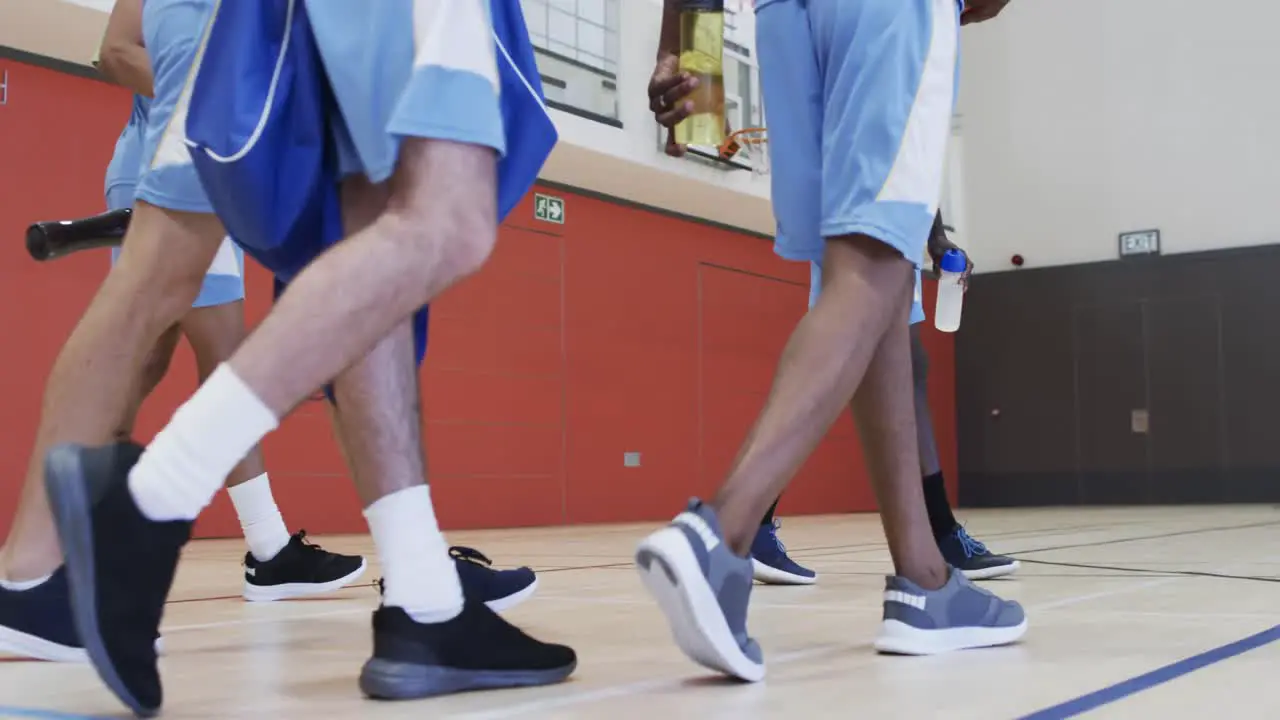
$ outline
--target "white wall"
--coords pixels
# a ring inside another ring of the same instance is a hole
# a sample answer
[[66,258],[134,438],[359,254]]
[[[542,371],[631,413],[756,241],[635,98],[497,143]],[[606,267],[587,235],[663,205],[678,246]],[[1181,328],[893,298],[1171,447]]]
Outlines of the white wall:
[[1029,267],[1115,259],[1120,231],[1160,228],[1165,254],[1280,241],[1280,213],[1272,209],[1280,189],[1280,50],[1275,41],[1280,5],[1269,0],[1215,0],[1209,3],[1160,0],[1015,0],[997,21],[964,29],[959,111],[962,117],[965,238],[980,270],[1008,270],[1011,253],[1023,253]]

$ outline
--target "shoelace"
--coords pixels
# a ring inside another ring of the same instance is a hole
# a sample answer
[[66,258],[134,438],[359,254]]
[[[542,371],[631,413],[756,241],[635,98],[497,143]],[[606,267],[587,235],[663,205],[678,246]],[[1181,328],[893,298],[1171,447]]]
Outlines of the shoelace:
[[781,521],[775,517],[769,532],[776,546],[781,553],[786,554],[786,548],[778,535],[778,532],[781,527]]
[[985,544],[969,535],[963,526],[958,526],[954,532],[967,558],[972,558],[976,556],[982,556],[990,554]]
[[[492,565],[492,561],[481,552],[473,548],[462,546],[453,546],[449,548],[449,556],[456,560],[461,560],[483,565],[487,567]],[[385,579],[379,578],[373,584],[380,596],[385,595]]]
[[462,560],[489,567],[493,564],[489,558],[479,551],[473,548],[462,546],[452,546],[449,550],[450,557],[456,560]]

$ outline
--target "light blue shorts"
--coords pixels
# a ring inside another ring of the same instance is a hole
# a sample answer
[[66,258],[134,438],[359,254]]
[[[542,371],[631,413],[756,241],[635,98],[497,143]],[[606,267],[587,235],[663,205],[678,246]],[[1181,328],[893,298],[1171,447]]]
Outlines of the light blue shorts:
[[[243,300],[245,296],[243,251],[228,238],[225,237],[204,280],[199,294],[192,308],[213,307]],[[135,186],[126,184],[114,184],[107,188],[106,199],[108,210],[114,210],[132,207],[135,195]],[[118,260],[121,251],[118,247],[111,250],[112,265]]]
[[336,141],[342,174],[362,172],[374,183],[385,181],[393,172],[403,136],[439,139],[491,147],[501,154],[506,150],[499,98],[498,72],[488,0],[306,0],[306,5],[314,37],[340,111]]
[[[913,300],[909,317],[909,324],[912,325],[924,321],[926,318],[922,302],[923,301],[921,279],[921,272],[918,267],[915,271],[915,281],[913,293]],[[811,272],[810,283],[809,307],[812,308],[816,303],[821,290],[822,278],[822,267],[820,262],[810,262]]]
[[918,266],[938,207],[956,83],[959,4],[956,0],[756,0],[757,47],[772,160],[772,200],[778,227],[774,250],[786,259],[817,262],[822,259],[826,238],[862,233],[888,244]]
[[186,102],[180,103],[214,0],[147,0],[143,5],[143,35],[153,71],[154,96],[148,114],[142,152],[142,171],[136,198],[165,209],[186,212],[213,213],[212,207],[205,194],[191,160],[185,141]]

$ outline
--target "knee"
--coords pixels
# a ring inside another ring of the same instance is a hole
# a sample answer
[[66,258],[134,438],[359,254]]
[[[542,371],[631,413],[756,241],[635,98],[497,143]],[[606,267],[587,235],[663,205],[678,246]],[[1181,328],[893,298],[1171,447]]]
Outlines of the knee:
[[419,260],[433,265],[452,282],[473,274],[482,268],[493,251],[497,237],[496,207],[492,200],[484,201],[468,197],[468,201],[454,202],[452,207],[443,208],[435,204],[428,208],[419,203],[417,207],[393,208],[388,211],[394,226],[394,233],[401,241],[402,246],[414,248],[408,255],[424,255]]

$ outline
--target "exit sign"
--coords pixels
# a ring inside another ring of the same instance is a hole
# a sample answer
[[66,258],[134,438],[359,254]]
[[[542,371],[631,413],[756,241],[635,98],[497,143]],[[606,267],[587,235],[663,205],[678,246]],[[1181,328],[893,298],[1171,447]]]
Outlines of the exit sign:
[[536,220],[557,224],[565,224],[565,204],[563,198],[535,193],[534,200],[534,215]]
[[1122,258],[1126,257],[1156,255],[1160,254],[1160,231],[1155,229],[1123,233],[1119,235],[1119,254]]

